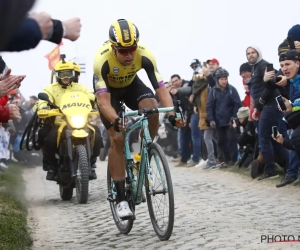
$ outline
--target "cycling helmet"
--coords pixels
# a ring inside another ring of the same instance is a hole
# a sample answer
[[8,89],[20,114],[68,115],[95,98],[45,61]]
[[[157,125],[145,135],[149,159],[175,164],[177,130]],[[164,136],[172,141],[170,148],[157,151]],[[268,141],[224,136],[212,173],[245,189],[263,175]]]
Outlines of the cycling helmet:
[[[54,70],[56,78],[58,83],[64,86],[69,86],[72,82],[74,80],[75,74],[74,70],[74,66],[73,62],[69,61],[65,61],[63,58],[62,60],[58,62],[55,66]],[[69,82],[68,84],[64,84],[62,81],[62,79],[69,78]]]
[[219,79],[223,77],[228,77],[229,75],[228,71],[222,68],[219,68],[215,73],[216,78]]
[[109,39],[111,43],[117,47],[123,47],[125,48],[130,47],[138,43],[139,39],[139,32],[136,26],[131,22],[127,20],[123,19],[118,19],[118,20],[114,22],[111,26],[109,30]]

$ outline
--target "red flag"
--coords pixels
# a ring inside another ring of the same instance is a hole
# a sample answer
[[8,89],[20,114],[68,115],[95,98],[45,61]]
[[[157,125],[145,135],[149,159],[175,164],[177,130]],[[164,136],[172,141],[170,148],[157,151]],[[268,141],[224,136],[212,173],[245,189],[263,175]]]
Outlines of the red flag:
[[50,70],[53,70],[56,64],[59,62],[60,58],[60,46],[64,45],[63,44],[61,40],[61,43],[56,46],[51,52],[44,56],[48,59],[48,66]]

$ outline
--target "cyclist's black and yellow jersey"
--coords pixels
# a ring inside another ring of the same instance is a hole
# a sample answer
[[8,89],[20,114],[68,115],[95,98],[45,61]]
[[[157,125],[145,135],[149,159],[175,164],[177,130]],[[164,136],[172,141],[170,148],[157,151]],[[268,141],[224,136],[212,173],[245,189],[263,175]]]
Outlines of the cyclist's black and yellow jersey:
[[112,49],[110,43],[106,43],[103,47],[97,51],[94,61],[94,72],[93,81],[95,93],[97,94],[105,92],[110,92],[110,88],[123,88],[128,86],[132,83],[135,78],[138,71],[142,69],[145,70],[152,85],[154,89],[164,86],[162,77],[158,71],[157,68],[155,59],[149,49],[139,43],[135,55],[134,60],[132,64],[128,66],[123,65],[118,62]]

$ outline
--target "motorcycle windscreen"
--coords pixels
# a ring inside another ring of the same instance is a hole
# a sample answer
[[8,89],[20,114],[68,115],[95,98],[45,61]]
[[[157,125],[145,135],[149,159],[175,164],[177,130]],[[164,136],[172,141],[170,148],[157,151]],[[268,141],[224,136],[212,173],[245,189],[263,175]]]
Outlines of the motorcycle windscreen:
[[60,105],[60,108],[73,128],[81,128],[85,126],[87,122],[87,118],[92,109],[92,107],[89,99],[85,93],[79,92],[66,92],[62,97]]

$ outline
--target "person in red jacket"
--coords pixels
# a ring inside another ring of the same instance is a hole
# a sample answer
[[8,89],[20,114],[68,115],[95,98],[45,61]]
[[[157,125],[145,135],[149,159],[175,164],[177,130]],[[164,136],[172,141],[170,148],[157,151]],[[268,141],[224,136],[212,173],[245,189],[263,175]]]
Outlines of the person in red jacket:
[[249,107],[250,109],[250,94],[249,87],[248,85],[251,79],[251,71],[252,69],[249,63],[243,63],[240,67],[240,75],[242,78],[243,83],[245,91],[246,96],[245,97],[242,103],[244,107]]
[[0,122],[5,123],[7,123],[9,119],[19,119],[21,118],[20,114],[19,109],[16,105],[12,104],[6,105],[8,101],[8,93],[12,90],[20,87],[21,82],[24,80],[25,76],[23,75],[24,76],[11,75],[11,69],[9,69],[4,61],[0,55]]

